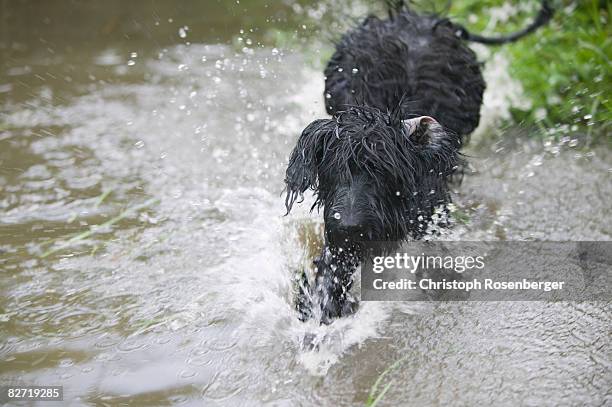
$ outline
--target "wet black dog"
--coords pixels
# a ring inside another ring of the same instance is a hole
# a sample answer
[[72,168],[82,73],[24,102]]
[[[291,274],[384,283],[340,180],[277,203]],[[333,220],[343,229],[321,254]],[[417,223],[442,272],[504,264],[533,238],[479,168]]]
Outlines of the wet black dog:
[[354,303],[348,293],[352,283],[353,272],[361,259],[361,241],[399,241],[409,237],[417,238],[423,235],[436,207],[450,201],[447,179],[455,170],[460,160],[458,152],[460,139],[457,133],[446,131],[431,117],[423,117],[402,121],[399,109],[389,115],[374,107],[360,106],[337,113],[334,118],[315,121],[304,130],[290,158],[286,180],[288,191],[286,202],[288,212],[296,200],[310,187],[316,191],[316,207],[324,209],[325,231],[325,249],[317,261],[317,282],[313,286],[303,279],[298,302],[299,313],[305,320],[321,310],[318,316],[322,322],[329,322],[332,318],[352,312]]
[[290,158],[285,180],[287,188],[286,205],[288,212],[307,189],[314,190],[316,197],[315,207],[324,209],[325,231],[325,247],[316,262],[316,280],[311,284],[304,275],[296,304],[302,319],[317,317],[325,324],[335,318],[353,312],[356,304],[349,294],[354,272],[363,255],[363,242],[393,242],[422,237],[437,207],[450,203],[448,182],[462,160],[459,153],[463,138],[477,127],[485,85],[476,56],[465,44],[464,39],[493,44],[516,40],[546,23],[553,13],[545,1],[535,22],[521,32],[505,37],[491,39],[477,36],[444,18],[418,15],[401,4],[385,20],[370,16],[360,25],[343,36],[325,71],[325,98],[327,110],[334,118],[314,121],[303,132]]

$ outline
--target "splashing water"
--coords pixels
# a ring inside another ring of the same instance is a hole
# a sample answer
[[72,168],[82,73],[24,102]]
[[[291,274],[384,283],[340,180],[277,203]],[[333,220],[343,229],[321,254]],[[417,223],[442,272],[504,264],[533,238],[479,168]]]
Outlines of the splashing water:
[[[248,51],[217,44],[187,44],[154,48],[154,53],[130,43],[129,49],[108,49],[105,42],[87,58],[70,54],[50,60],[31,55],[24,66],[6,66],[2,83],[18,79],[28,86],[3,103],[0,157],[0,242],[3,296],[0,302],[2,380],[29,383],[63,383],[67,399],[93,403],[122,403],[128,398],[147,404],[203,403],[212,405],[293,404],[305,405],[362,404],[377,376],[396,360],[405,357],[384,400],[391,405],[441,403],[481,404],[492,391],[508,404],[519,397],[533,404],[600,402],[608,387],[609,356],[605,353],[610,320],[608,304],[550,303],[361,303],[357,313],[327,326],[298,320],[294,303],[295,277],[310,266],[322,243],[322,215],[308,212],[314,198],[309,197],[286,218],[281,195],[286,159],[304,125],[325,115],[322,72],[305,67],[305,56],[282,48],[260,48],[253,41]],[[446,230],[431,224],[431,237],[451,240],[506,239],[611,239],[609,196],[612,156],[604,149],[585,150],[570,138],[561,142],[526,140],[517,132],[467,151],[472,166],[454,199],[470,220]],[[163,17],[158,24],[171,26],[170,37],[193,38],[197,27]],[[319,3],[304,12],[318,15],[326,11]],[[490,104],[504,111],[511,103],[500,99]],[[61,69],[77,65],[85,76]],[[505,78],[504,72],[494,71],[488,79]],[[485,107],[483,122],[493,113]],[[55,247],[61,248],[45,257],[40,256]],[[313,350],[304,346],[306,340],[316,345]],[[143,208],[150,198],[157,203]]]

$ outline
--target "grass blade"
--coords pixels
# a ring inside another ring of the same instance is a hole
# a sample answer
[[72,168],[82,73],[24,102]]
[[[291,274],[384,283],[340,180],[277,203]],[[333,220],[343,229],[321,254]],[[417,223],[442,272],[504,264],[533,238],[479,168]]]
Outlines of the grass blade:
[[386,369],[380,374],[370,390],[366,404],[367,407],[371,407],[376,405],[382,398],[391,386],[391,382],[386,385],[380,393],[376,396],[377,391],[384,377],[390,372],[398,367],[408,356],[405,356],[397,360]]
[[159,202],[159,198],[151,198],[143,203],[126,209],[118,215],[111,219],[99,225],[92,226],[86,231],[80,233],[67,240],[63,243],[44,252],[40,257],[44,258],[60,250],[64,249],[81,240],[85,239],[118,222],[130,215]]

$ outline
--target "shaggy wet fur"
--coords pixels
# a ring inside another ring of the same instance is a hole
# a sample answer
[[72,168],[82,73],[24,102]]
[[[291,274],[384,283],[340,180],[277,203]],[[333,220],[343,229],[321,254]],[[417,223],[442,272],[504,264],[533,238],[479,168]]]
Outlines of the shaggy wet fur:
[[333,231],[341,222],[348,186],[357,186],[362,193],[354,197],[364,202],[353,202],[352,214],[368,225],[364,237],[372,241],[392,241],[421,236],[435,207],[450,201],[447,179],[456,169],[460,161],[458,151],[461,145],[460,137],[456,133],[445,131],[441,127],[428,129],[426,134],[410,135],[398,112],[387,114],[375,107],[359,106],[337,113],[333,119],[322,119],[314,121],[303,132],[290,158],[286,174],[287,195],[286,204],[288,213],[295,202],[308,189],[314,190],[316,198],[313,209],[323,207],[326,227],[326,238],[334,243]]
[[389,251],[403,240],[422,237],[437,207],[450,202],[448,182],[462,161],[459,152],[464,138],[478,126],[485,83],[476,56],[464,43],[466,39],[492,44],[514,41],[548,21],[553,13],[545,1],[535,22],[522,31],[505,37],[487,38],[475,35],[444,18],[419,15],[404,7],[400,1],[388,19],[370,17],[342,37],[325,71],[325,100],[327,111],[334,117],[315,121],[306,127],[291,155],[286,174],[286,202],[287,214],[307,189],[313,190],[316,198],[313,208],[323,208],[325,224],[325,248],[315,261],[316,269],[314,282],[302,275],[296,306],[302,320],[317,317],[323,324],[354,311],[356,303],[349,293],[354,272],[362,259],[364,243],[381,242],[380,250]]
[[475,53],[465,44],[466,40],[491,45],[497,45],[516,41],[548,23],[555,12],[548,1],[544,0],[534,21],[524,29],[509,35],[497,37],[486,37],[472,33],[462,26],[436,15],[419,15],[405,6],[403,1],[389,1],[390,15],[387,20],[372,16],[365,19],[362,24],[346,33],[336,45],[336,49],[325,70],[325,100],[327,112],[331,115],[350,106],[365,105],[378,108],[384,111],[400,106],[402,118],[426,115],[432,116],[445,127],[462,136],[470,134],[479,123],[483,93],[486,86]]
[[474,53],[455,33],[457,28],[447,20],[431,16],[419,16],[408,9],[390,19],[381,20],[377,17],[369,17],[358,27],[344,35],[336,46],[336,50],[325,70],[325,100],[328,113],[333,114],[354,105],[365,105],[378,108],[384,111],[399,105],[403,118],[427,115],[434,117],[445,127],[460,135],[467,135],[478,126],[485,83],[481,71],[481,66]]
[[374,107],[358,106],[337,113],[332,119],[316,120],[304,130],[290,158],[286,174],[287,194],[286,199],[287,213],[307,189],[313,189],[316,198],[313,208],[323,208],[325,224],[325,248],[316,261],[316,281],[309,282],[306,275],[302,276],[297,304],[302,319],[309,319],[316,315],[323,323],[329,323],[334,318],[352,313],[357,305],[349,293],[354,272],[362,257],[363,251],[362,242],[390,242],[380,250],[391,250],[396,242],[409,238],[419,238],[424,234],[435,208],[450,201],[448,178],[455,171],[461,160],[459,155],[460,135],[443,129],[438,123],[432,123],[413,129],[401,120],[399,109],[389,115]]

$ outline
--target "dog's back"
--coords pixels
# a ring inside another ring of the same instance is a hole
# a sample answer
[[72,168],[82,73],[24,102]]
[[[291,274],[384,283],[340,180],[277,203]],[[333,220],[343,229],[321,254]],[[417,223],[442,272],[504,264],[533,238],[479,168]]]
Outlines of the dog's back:
[[468,134],[478,126],[485,83],[476,56],[455,33],[456,27],[446,20],[431,16],[422,16],[405,9],[391,18],[383,20],[376,17],[369,17],[359,26],[345,34],[336,46],[336,51],[325,69],[325,98],[327,111],[331,114],[353,105],[368,105],[385,111],[395,109],[400,103],[403,118],[427,115],[435,117],[443,126],[461,135]]

